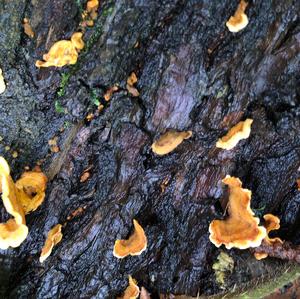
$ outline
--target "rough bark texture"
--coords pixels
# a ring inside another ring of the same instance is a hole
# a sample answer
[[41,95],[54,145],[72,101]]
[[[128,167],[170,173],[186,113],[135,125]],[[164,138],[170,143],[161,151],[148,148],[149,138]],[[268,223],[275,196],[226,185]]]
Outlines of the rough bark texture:
[[[30,235],[19,248],[1,252],[0,282],[2,298],[113,298],[125,289],[129,273],[153,294],[166,293],[193,295],[219,293],[212,267],[219,250],[208,241],[208,225],[211,220],[223,216],[219,201],[225,194],[220,180],[227,174],[238,176],[253,193],[252,207],[260,214],[273,213],[280,217],[282,225],[280,236],[295,243],[300,242],[300,195],[295,183],[299,174],[300,152],[299,52],[300,48],[299,0],[250,0],[247,12],[250,22],[246,29],[236,34],[229,33],[224,24],[235,11],[238,1],[182,0],[102,0],[96,25],[85,33],[86,46],[77,64],[73,67],[38,69],[34,65],[56,40],[68,38],[77,30],[84,1],[60,0],[0,0],[0,64],[8,85],[5,93],[0,96],[0,154],[8,159],[16,178],[25,165],[35,166],[36,161],[43,159],[43,167],[50,178],[45,202],[37,211],[27,216]],[[227,283],[228,288],[280,270],[280,262],[256,261],[249,252],[231,250],[230,254],[235,259],[235,268]],[[148,250],[140,256],[118,260],[111,255],[114,241],[131,233],[133,218],[138,219],[148,235]],[[193,131],[193,137],[185,141],[172,153],[163,157],[154,156],[150,148],[152,141],[169,128]],[[254,118],[251,135],[231,151],[215,149],[215,142],[232,126],[247,117]],[[38,257],[49,228],[58,223],[63,223],[63,239],[43,265],[39,264]],[[88,123],[84,120],[87,113],[97,110],[92,99],[102,99],[105,90],[117,82],[121,87],[97,118]],[[140,98],[133,98],[126,90],[126,79],[133,70],[137,75]],[[23,33],[21,22],[24,17],[29,17],[36,36],[32,41]],[[61,152],[53,154],[49,151],[48,140],[58,135]],[[80,175],[88,166],[92,166],[90,179],[80,184]],[[85,211],[68,221],[67,217],[76,209],[85,206]],[[63,106],[67,113],[60,113],[54,102]],[[19,156],[14,160],[11,155],[12,150],[18,150]],[[0,212],[2,221],[7,218],[4,209]],[[167,181],[167,188],[162,192],[160,185]]]

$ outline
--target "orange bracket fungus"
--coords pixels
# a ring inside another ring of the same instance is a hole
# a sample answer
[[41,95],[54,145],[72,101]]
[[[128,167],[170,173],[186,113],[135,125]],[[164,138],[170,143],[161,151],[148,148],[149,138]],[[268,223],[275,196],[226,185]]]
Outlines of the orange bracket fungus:
[[60,67],[71,64],[76,64],[78,57],[78,52],[84,47],[84,43],[82,39],[82,32],[77,32],[72,35],[71,40],[62,40],[55,43],[50,49],[48,53],[43,55],[43,60],[45,61],[38,60],[35,65],[40,68],[41,67],[48,67],[53,66]]
[[160,155],[165,155],[171,152],[186,139],[189,139],[192,135],[192,131],[187,131],[179,132],[174,130],[170,130],[164,134],[157,140],[152,144],[152,150],[155,154]]
[[63,236],[61,232],[62,225],[61,224],[57,224],[48,232],[47,239],[46,239],[44,247],[43,246],[42,251],[39,259],[42,264],[50,255],[54,246],[59,243],[62,239],[62,235]]
[[134,279],[129,275],[128,277],[129,281],[129,285],[128,286],[121,297],[118,297],[118,299],[134,299],[138,298],[139,294],[140,294],[140,290],[138,286],[137,285],[137,281]]
[[6,161],[3,157],[0,157],[0,177],[1,181],[0,190],[2,193],[2,200],[6,211],[14,217],[13,219],[9,219],[6,223],[0,223],[0,249],[6,249],[9,247],[18,247],[26,238],[28,233],[28,229],[25,222],[25,218],[23,210],[18,200],[15,186],[13,181],[10,175],[10,170],[8,165]]
[[236,11],[234,15],[230,17],[228,21],[227,20],[226,25],[229,31],[234,33],[238,32],[243,29],[248,25],[248,18],[246,14],[245,13],[248,3],[243,0],[241,0]]
[[[283,244],[283,241],[279,238],[270,238],[268,235],[270,231],[274,230],[278,230],[280,227],[280,219],[277,217],[271,214],[267,214],[263,216],[263,217],[265,221],[264,226],[266,228],[267,234],[264,240],[264,242],[265,242],[270,245],[277,243],[279,243]],[[269,255],[266,253],[261,252],[257,252],[253,254],[257,260],[260,260],[265,258]]]
[[228,211],[229,217],[225,220],[213,220],[209,227],[210,234],[209,239],[215,246],[220,247],[223,243],[227,249],[231,249],[233,247],[241,249],[246,249],[250,247],[258,247],[267,234],[266,229],[259,225],[259,219],[255,217],[253,212],[250,207],[251,191],[247,189],[242,189],[242,183],[238,178],[227,176],[221,181],[228,186],[230,192],[228,206]]
[[249,137],[251,130],[251,125],[253,121],[252,119],[247,119],[244,121],[242,121],[237,124],[230,129],[228,133],[217,141],[216,146],[218,148],[229,150],[233,149],[238,143],[239,141],[243,139],[247,139]]
[[2,72],[2,70],[0,67],[0,94],[1,94],[5,91],[6,87],[6,86]]
[[113,255],[118,258],[123,258],[129,255],[134,256],[140,255],[145,249],[146,251],[147,243],[147,238],[143,229],[138,222],[134,218],[133,222],[134,226],[134,231],[132,235],[130,236],[128,240],[116,240],[114,246]]
[[40,171],[29,171],[22,174],[21,178],[14,183],[10,175],[10,170],[6,160],[2,157],[0,157],[0,181],[1,179],[0,189],[4,206],[8,213],[12,215],[15,218],[9,220],[5,223],[0,223],[0,249],[6,249],[9,247],[18,247],[25,239],[27,237],[28,231],[25,220],[25,215],[32,211],[36,210],[38,206],[42,203],[44,199],[47,180],[46,176]]
[[16,187],[18,191],[18,195],[19,201],[23,208],[25,215],[32,211],[34,211],[41,205],[44,200],[47,181],[47,177],[41,172],[33,171],[29,171],[24,173],[23,173],[20,179],[16,181]]

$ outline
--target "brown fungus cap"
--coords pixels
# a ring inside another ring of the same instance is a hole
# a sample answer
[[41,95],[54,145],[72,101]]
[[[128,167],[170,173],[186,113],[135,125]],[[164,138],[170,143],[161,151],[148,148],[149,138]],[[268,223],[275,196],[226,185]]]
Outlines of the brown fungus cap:
[[228,206],[228,211],[229,217],[225,220],[213,220],[209,227],[210,234],[209,239],[215,246],[219,247],[223,244],[228,249],[234,248],[245,249],[252,247],[258,247],[267,234],[265,228],[259,225],[259,219],[255,217],[253,212],[250,207],[251,195],[251,191],[247,189],[243,189],[241,181],[238,178],[227,176],[221,181],[228,186],[230,192]]
[[143,229],[138,222],[134,218],[133,222],[134,226],[134,231],[132,235],[126,240],[116,240],[114,245],[113,254],[115,257],[119,258],[123,258],[129,255],[134,256],[140,255],[147,247],[147,238]]
[[[268,243],[270,245],[277,243],[281,243],[282,245],[283,241],[279,238],[270,238],[268,235],[271,231],[276,230],[278,230],[280,227],[280,220],[278,217],[271,214],[267,214],[263,216],[263,217],[265,221],[264,226],[266,228],[267,234],[264,240],[264,242]],[[260,260],[265,258],[268,257],[268,254],[264,253],[255,253],[254,255],[257,260]]]
[[134,279],[129,275],[128,277],[129,281],[129,285],[128,286],[125,290],[122,296],[120,297],[117,298],[119,299],[134,299],[138,298],[139,294],[140,294],[140,290],[138,286],[137,285],[137,281]]
[[165,155],[171,152],[186,139],[189,139],[192,135],[192,131],[186,131],[180,132],[173,130],[169,130],[171,131],[168,131],[152,144],[152,150],[155,154],[160,155]]
[[28,18],[24,18],[23,20],[23,24],[24,32],[28,37],[33,38],[34,38],[34,33],[30,24],[30,22]]
[[251,119],[246,119],[245,121],[241,121],[236,125],[231,128],[226,135],[219,139],[216,144],[216,147],[224,149],[229,150],[233,149],[238,143],[239,141],[243,139],[247,139],[249,136],[251,131],[251,127],[253,120]]
[[6,249],[10,247],[14,248],[19,246],[24,241],[28,234],[28,229],[25,222],[25,216],[21,205],[18,199],[16,189],[13,181],[10,175],[10,170],[8,165],[6,161],[3,157],[0,157],[0,190],[2,193],[2,200],[6,211],[14,217],[13,219],[9,219],[6,223],[0,223],[0,249]]
[[46,240],[39,259],[42,264],[50,255],[54,246],[59,243],[62,239],[62,235],[63,236],[61,232],[62,225],[60,224],[56,224],[48,233],[47,238]]
[[245,28],[248,24],[249,23],[247,15],[245,13],[248,3],[243,0],[241,0],[236,11],[234,15],[230,17],[228,21],[227,20],[226,25],[229,31],[235,33]]

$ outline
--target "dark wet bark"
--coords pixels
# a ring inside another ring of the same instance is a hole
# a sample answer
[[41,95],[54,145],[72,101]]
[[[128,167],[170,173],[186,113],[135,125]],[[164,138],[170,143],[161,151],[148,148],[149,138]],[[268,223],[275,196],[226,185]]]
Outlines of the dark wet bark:
[[[299,1],[255,0],[250,2],[247,11],[250,21],[246,29],[237,34],[228,33],[224,24],[239,3],[234,1],[163,0],[101,1],[97,22],[85,35],[86,46],[76,66],[38,70],[34,65],[56,40],[70,37],[80,23],[80,1],[44,0],[34,1],[0,0],[0,62],[8,87],[6,92],[0,96],[0,153],[8,159],[16,178],[25,165],[35,166],[36,161],[44,159],[43,166],[51,180],[48,186],[46,200],[38,210],[26,217],[30,232],[25,242],[18,248],[1,252],[0,275],[2,298],[113,298],[127,286],[127,274],[132,275],[152,293],[197,294],[214,294],[219,292],[211,266],[219,251],[208,241],[208,227],[210,220],[222,217],[220,200],[225,193],[220,180],[227,174],[238,176],[253,193],[252,207],[259,213],[273,213],[280,217],[282,225],[279,236],[298,244],[300,240],[300,194],[295,184],[300,164],[299,36]],[[280,272],[280,263],[255,260],[249,251],[229,251],[235,261],[235,268],[227,283],[228,289],[263,275]],[[115,239],[126,237],[131,231],[133,218],[137,219],[145,229],[148,239],[148,250],[140,256],[119,260],[113,257],[112,250]],[[193,130],[193,137],[183,143],[170,155],[158,158],[150,150],[151,142],[168,128],[183,130]],[[250,138],[240,142],[233,151],[215,149],[215,143],[230,127],[246,117],[254,119]],[[47,232],[56,223],[64,223],[63,240],[43,265],[37,260]],[[105,90],[117,83],[121,87],[104,109],[90,124],[84,120],[87,114],[96,110],[93,100],[95,96],[102,99]],[[133,98],[126,90],[126,79],[133,70],[137,75],[140,98]],[[21,25],[22,17],[29,17],[36,37],[32,40],[24,35]],[[58,136],[61,153],[53,154],[49,152],[48,139]],[[91,178],[80,184],[80,177],[84,169],[91,166]],[[85,206],[85,210],[68,222],[67,217],[76,209]],[[59,113],[55,107],[55,101],[59,101],[68,113]],[[18,159],[12,159],[11,150],[19,150]],[[160,184],[168,180],[165,192],[161,191]],[[63,78],[70,77],[66,84],[61,83]],[[5,211],[1,211],[2,219],[6,219]],[[10,151],[4,150],[7,145],[11,147]]]

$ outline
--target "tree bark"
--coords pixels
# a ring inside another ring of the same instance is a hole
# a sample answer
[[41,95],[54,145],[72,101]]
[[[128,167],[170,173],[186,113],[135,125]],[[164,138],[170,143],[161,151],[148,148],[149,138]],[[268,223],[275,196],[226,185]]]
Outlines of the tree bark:
[[[252,206],[258,214],[273,213],[281,218],[280,237],[295,243],[300,242],[300,193],[295,185],[300,164],[299,36],[299,1],[250,0],[247,11],[249,26],[235,35],[227,30],[225,23],[236,9],[239,1],[149,0],[100,0],[99,15],[94,25],[84,35],[85,46],[76,65],[59,68],[36,69],[35,63],[58,40],[67,39],[78,30],[85,1],[39,0],[0,0],[0,63],[8,89],[0,97],[0,153],[9,161],[15,178],[19,176],[26,165],[33,167],[38,161],[49,178],[46,200],[39,209],[26,217],[30,234],[19,248],[1,252],[0,278],[2,298],[114,298],[126,288],[128,274],[132,276],[153,295],[172,293],[191,296],[217,294],[220,290],[211,267],[220,250],[208,241],[208,227],[211,220],[222,217],[221,199],[225,194],[220,181],[228,174],[240,177],[244,187],[252,190]],[[255,260],[249,251],[229,251],[235,262],[235,269],[227,279],[227,289],[266,274],[279,272],[281,263]],[[147,250],[141,256],[118,259],[111,254],[115,239],[125,238],[132,232],[132,219],[137,219],[145,230],[148,240]],[[160,158],[151,151],[151,143],[168,129],[191,130],[194,135],[169,154]],[[234,125],[247,117],[254,120],[250,137],[242,141],[230,152],[215,148],[216,141]],[[44,263],[40,264],[38,258],[48,231],[57,223],[63,224],[63,239]],[[126,81],[131,72],[136,72],[140,97],[133,97],[126,89]],[[35,36],[32,40],[23,33],[22,22],[24,17],[29,17]],[[52,154],[47,141],[57,135],[60,152]],[[120,87],[108,103],[103,98],[106,91],[116,84]],[[87,181],[80,182],[81,175],[88,167],[91,175]],[[84,207],[79,214],[68,219],[72,212]],[[101,112],[97,111],[97,100],[105,107]],[[96,115],[92,121],[85,120],[89,113]],[[11,156],[15,149],[19,154],[16,159]],[[6,215],[4,209],[0,216],[4,222]]]

